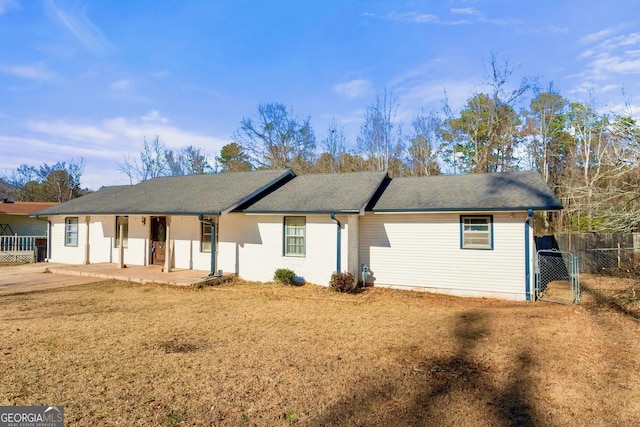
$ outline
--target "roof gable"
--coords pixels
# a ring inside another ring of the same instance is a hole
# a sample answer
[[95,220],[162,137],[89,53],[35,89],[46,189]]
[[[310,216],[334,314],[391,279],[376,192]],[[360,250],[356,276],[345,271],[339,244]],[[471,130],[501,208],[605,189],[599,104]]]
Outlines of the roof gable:
[[352,173],[320,174],[309,174],[297,176],[291,181],[244,209],[245,213],[339,213],[361,213],[381,186],[384,181],[389,179],[386,172],[354,172]]
[[108,187],[60,205],[34,213],[39,216],[56,215],[117,214],[200,214],[219,215],[229,212],[244,202],[261,193],[283,180],[291,179],[294,175],[290,170],[266,170],[265,171],[237,172],[157,178],[133,185]]
[[425,211],[505,210],[551,210],[562,209],[562,204],[546,184],[539,173],[532,171],[510,172],[460,175],[394,178],[372,208],[373,212]]

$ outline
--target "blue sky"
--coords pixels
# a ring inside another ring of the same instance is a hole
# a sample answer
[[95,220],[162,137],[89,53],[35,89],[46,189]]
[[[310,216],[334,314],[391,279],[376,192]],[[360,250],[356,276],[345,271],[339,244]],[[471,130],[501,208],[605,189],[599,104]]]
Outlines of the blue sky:
[[337,0],[312,1],[62,0],[0,0],[0,176],[23,163],[34,165],[83,158],[87,159],[81,185],[95,190],[101,186],[127,183],[126,177],[116,169],[126,155],[137,156],[144,137],[151,139],[157,134],[168,147],[201,146],[212,159],[230,139],[243,117],[253,115],[259,103],[279,102],[291,107],[300,118],[309,115],[318,139],[322,139],[332,118],[343,125],[349,141],[354,143],[366,109],[377,93],[387,88],[398,97],[398,118],[408,124],[415,113],[439,109],[446,89],[451,106],[458,110],[473,92],[483,90],[484,75],[492,52],[515,67],[513,85],[526,76],[553,83],[567,99],[585,102],[591,93],[602,109],[617,110],[629,102],[637,116],[640,111],[640,4],[637,0],[589,2],[576,0],[500,1],[359,1]]

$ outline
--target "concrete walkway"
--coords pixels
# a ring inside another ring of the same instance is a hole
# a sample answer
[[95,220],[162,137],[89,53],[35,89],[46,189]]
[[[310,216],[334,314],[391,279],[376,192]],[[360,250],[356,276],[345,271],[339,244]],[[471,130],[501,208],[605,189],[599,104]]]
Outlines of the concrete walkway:
[[208,277],[208,271],[176,269],[169,273],[162,272],[162,266],[134,266],[121,269],[115,264],[106,263],[86,265],[71,265],[48,263],[6,265],[0,266],[0,295],[19,293],[77,285],[113,279],[138,283],[154,283],[184,286],[198,286],[215,285],[227,281],[236,275],[227,273],[221,277]]
[[56,266],[56,264],[49,264],[40,263],[34,264],[5,265],[0,266],[0,295],[20,293],[71,286],[84,284],[104,280],[96,277],[72,277],[60,275],[46,274],[49,267]]
[[48,268],[51,273],[63,275],[89,277],[104,279],[112,279],[132,282],[144,284],[151,283],[167,284],[181,286],[196,286],[215,285],[228,280],[234,276],[234,274],[226,274],[220,277],[209,277],[207,271],[198,270],[174,269],[168,273],[164,273],[162,266],[128,266],[125,268],[118,268],[118,264],[104,263],[96,263],[98,264],[80,265],[57,265]]

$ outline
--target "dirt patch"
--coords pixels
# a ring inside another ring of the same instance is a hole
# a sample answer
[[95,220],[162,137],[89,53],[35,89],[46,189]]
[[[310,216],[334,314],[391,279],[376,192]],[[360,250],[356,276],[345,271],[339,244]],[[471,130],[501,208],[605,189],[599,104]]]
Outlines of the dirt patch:
[[292,287],[236,281],[222,288],[193,289],[114,282],[103,282],[28,294],[0,296],[0,372],[0,405],[63,405],[68,426],[113,425],[384,425],[525,425],[637,425],[640,421],[640,324],[633,315],[602,305],[596,297],[582,306],[459,298],[372,288],[356,295],[337,294],[317,286]]

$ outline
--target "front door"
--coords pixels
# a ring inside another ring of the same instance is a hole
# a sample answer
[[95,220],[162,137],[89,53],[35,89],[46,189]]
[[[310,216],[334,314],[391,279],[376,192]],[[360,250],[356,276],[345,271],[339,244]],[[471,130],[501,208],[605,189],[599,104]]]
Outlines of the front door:
[[153,265],[164,265],[165,261],[166,245],[166,217],[152,217],[152,234],[151,238],[152,244],[152,255],[151,260]]

